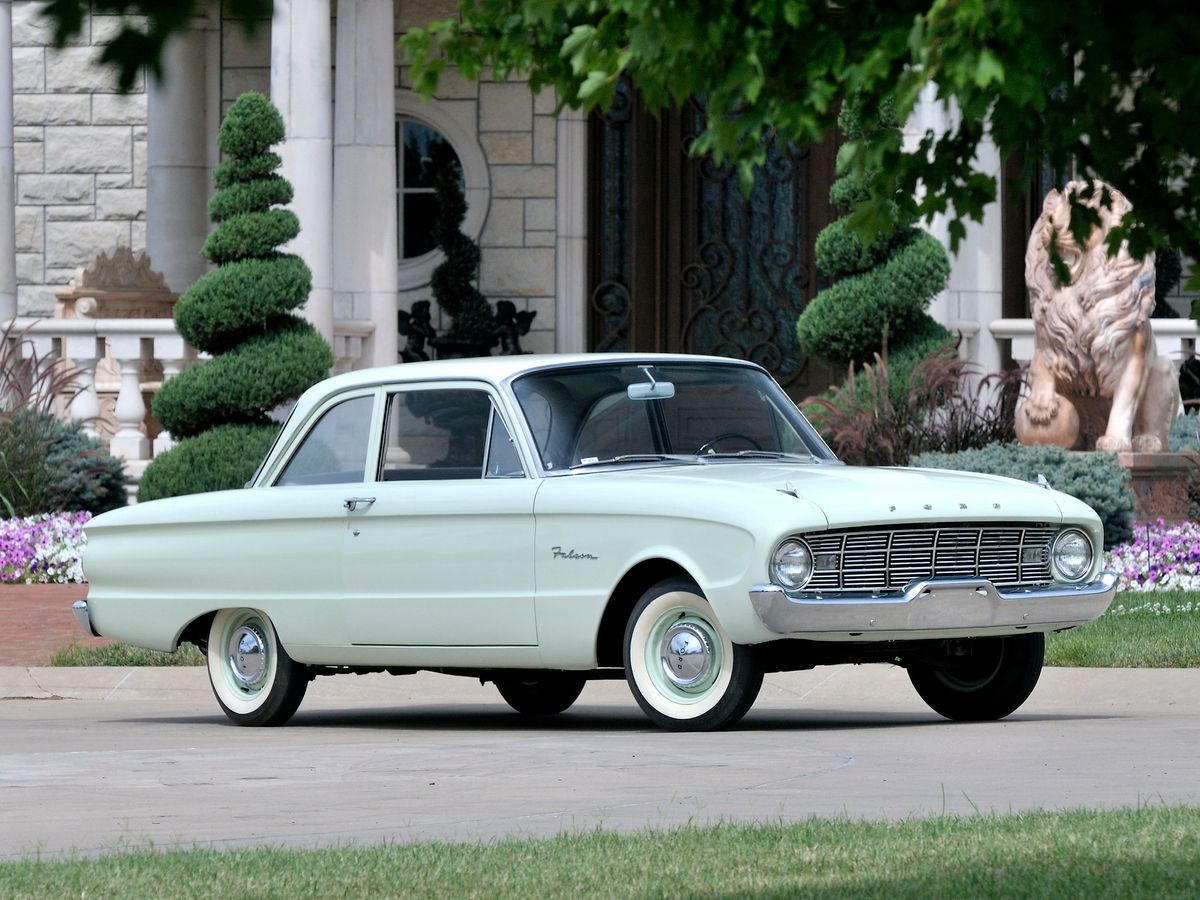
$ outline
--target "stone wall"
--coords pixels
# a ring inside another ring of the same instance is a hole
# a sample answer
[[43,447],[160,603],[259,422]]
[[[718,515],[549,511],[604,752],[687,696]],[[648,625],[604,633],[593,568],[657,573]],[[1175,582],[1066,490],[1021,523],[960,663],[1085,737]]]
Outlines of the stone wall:
[[[462,123],[481,149],[489,183],[486,217],[476,238],[481,249],[480,289],[490,301],[511,300],[518,310],[537,311],[530,334],[521,340],[524,349],[535,352],[555,351],[557,121],[554,116],[555,100],[550,92],[535,97],[525,83],[514,80],[499,83],[486,75],[477,82],[469,82],[448,71],[440,83],[439,96],[428,105],[415,101],[408,89],[411,83],[401,50],[397,54],[397,110],[438,127],[437,115],[447,114]],[[457,5],[453,0],[399,0],[396,6],[396,36],[398,40],[408,29],[453,16]],[[401,305],[408,308],[414,301],[431,297],[427,284],[407,285],[401,269]]]
[[51,30],[39,15],[44,3],[13,2],[14,148],[16,183],[16,236],[19,314],[49,314],[54,308],[54,290],[69,281],[78,267],[90,262],[99,251],[121,246],[144,250],[146,195],[146,94],[140,80],[133,93],[123,96],[116,92],[114,77],[95,63],[102,47],[115,33],[118,19],[99,15],[85,20],[83,31],[73,44],[59,51],[51,48]]

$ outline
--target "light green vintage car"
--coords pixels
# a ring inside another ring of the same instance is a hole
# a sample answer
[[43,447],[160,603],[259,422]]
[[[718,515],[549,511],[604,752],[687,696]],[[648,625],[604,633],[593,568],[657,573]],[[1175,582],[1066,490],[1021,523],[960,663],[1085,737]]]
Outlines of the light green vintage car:
[[247,489],[153,501],[102,515],[90,522],[84,568],[91,587],[75,613],[91,632],[162,651],[189,640],[206,650],[211,684],[223,711],[239,725],[275,725],[290,719],[314,676],[353,672],[433,670],[494,681],[505,701],[520,713],[543,715],[567,710],[589,679],[625,678],[644,713],[665,729],[704,730],[732,726],[752,707],[765,673],[868,661],[904,666],[922,699],[951,719],[996,719],[1010,714],[1028,698],[1041,672],[1045,634],[1099,617],[1114,596],[1115,577],[1101,570],[1101,524],[1092,509],[1065,494],[1008,479],[932,470],[860,468],[842,465],[766,371],[745,361],[672,355],[509,356],[411,364],[334,376],[303,394]]

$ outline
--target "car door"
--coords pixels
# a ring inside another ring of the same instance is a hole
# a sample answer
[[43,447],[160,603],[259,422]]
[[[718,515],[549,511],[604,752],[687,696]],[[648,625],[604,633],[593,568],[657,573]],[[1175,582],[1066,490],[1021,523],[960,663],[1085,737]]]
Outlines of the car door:
[[533,500],[538,482],[526,476],[495,397],[485,385],[469,382],[408,386],[387,391],[377,479],[349,501],[344,576],[344,613],[353,644],[365,646],[535,646],[537,641],[534,607],[533,548]]
[[239,574],[240,589],[256,596],[277,598],[270,606],[277,630],[295,644],[336,645],[349,642],[339,612],[343,589],[343,545],[349,527],[343,498],[359,492],[368,474],[368,459],[375,459],[372,424],[379,391],[369,388],[334,396],[316,409],[267,488],[247,492],[248,508],[239,526],[227,528],[225,565]]

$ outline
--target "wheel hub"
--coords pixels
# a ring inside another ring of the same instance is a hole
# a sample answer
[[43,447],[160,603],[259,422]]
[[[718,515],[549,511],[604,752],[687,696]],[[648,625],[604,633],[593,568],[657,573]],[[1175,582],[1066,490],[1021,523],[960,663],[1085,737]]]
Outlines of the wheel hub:
[[251,687],[262,681],[267,669],[267,658],[266,643],[261,633],[249,625],[241,625],[232,634],[229,643],[229,655],[230,669],[237,682],[244,687]]
[[672,626],[664,635],[661,647],[661,660],[663,671],[670,682],[680,689],[686,690],[704,682],[712,666],[713,660],[712,644],[708,635],[702,628],[692,622],[681,622]]

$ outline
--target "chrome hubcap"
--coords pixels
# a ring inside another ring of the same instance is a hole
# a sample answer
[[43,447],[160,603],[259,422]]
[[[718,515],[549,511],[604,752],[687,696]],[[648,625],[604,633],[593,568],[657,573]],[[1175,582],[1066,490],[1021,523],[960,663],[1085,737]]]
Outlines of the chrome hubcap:
[[662,640],[660,657],[663,671],[669,681],[679,689],[686,690],[704,683],[713,663],[713,651],[709,635],[699,626],[691,622],[680,622],[668,629]]
[[228,645],[230,670],[239,686],[249,689],[259,685],[266,674],[268,663],[266,643],[261,633],[249,624],[242,624],[233,631]]

